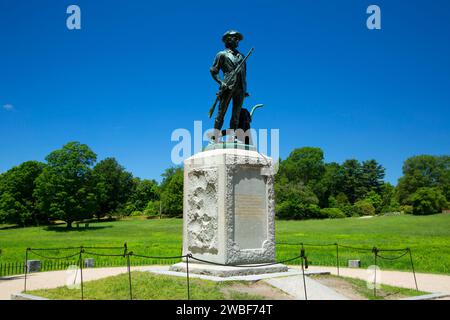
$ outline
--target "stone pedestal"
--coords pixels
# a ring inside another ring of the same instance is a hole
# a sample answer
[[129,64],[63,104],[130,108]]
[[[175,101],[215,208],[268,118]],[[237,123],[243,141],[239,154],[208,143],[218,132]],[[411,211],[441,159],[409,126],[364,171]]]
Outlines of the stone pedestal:
[[[185,160],[184,165],[183,244],[183,254],[191,253],[196,258],[226,265],[245,265],[269,263],[275,262],[275,237],[273,171],[272,159],[252,150],[232,149],[214,149],[201,152]],[[274,272],[279,272],[282,268],[287,271],[287,267],[278,265]],[[180,270],[175,265],[172,270]],[[251,273],[247,267],[245,274]],[[190,262],[198,262],[190,258]]]

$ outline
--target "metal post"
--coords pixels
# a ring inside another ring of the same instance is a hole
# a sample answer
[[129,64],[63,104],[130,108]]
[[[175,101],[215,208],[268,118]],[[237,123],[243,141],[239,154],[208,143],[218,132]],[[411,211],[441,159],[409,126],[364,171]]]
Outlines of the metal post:
[[134,254],[131,252],[127,254],[127,265],[129,280],[129,286],[130,300],[133,300],[132,291],[132,282],[131,277],[130,260],[130,255]]
[[83,279],[83,265],[82,254],[84,250],[82,246],[80,248],[79,260],[80,268],[81,287],[81,300],[84,300],[84,296]]
[[336,247],[336,256],[337,270],[337,274],[339,277],[340,273],[339,258],[339,252],[338,245],[339,244],[335,243]]
[[305,251],[303,245],[302,243],[302,245],[300,255],[301,263],[302,273],[304,288],[305,300],[308,300],[307,297],[306,283],[304,271],[304,267]]
[[419,290],[418,287],[416,278],[415,271],[413,263],[412,255],[411,250],[412,249],[408,248],[407,249],[409,252],[411,265],[413,273],[416,289],[417,291]]
[[189,274],[189,258],[190,254],[189,254],[187,255],[186,256],[186,262],[187,278],[187,290],[188,300],[190,300],[190,291]]
[[27,288],[27,282],[28,266],[27,262],[28,260],[28,253],[30,249],[31,248],[27,248],[26,250],[25,261],[24,270],[25,268],[24,283],[24,292],[26,292]]

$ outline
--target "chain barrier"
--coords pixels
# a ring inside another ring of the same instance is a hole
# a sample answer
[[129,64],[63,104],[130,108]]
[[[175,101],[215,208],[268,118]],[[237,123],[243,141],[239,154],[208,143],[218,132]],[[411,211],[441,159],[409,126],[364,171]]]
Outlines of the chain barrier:
[[[336,257],[337,273],[339,276],[339,247],[360,251],[371,251],[374,255],[375,272],[374,277],[374,296],[376,296],[376,270],[378,262],[378,258],[386,260],[397,260],[409,254],[413,274],[416,288],[418,291],[418,287],[410,248],[398,249],[380,249],[376,247],[370,248],[372,249],[342,245],[337,243],[327,244],[288,243],[276,243],[280,245],[287,245],[300,246],[300,255],[280,261],[269,263],[257,264],[247,265],[249,264],[230,265],[219,263],[198,258],[189,253],[185,255],[171,256],[152,256],[137,254],[132,251],[128,251],[126,242],[123,247],[86,247],[82,246],[78,247],[54,248],[26,248],[25,263],[24,292],[27,290],[28,258],[30,253],[46,259],[53,259],[57,260],[68,259],[78,255],[79,257],[79,265],[81,281],[81,299],[84,300],[83,261],[82,254],[104,257],[121,257],[126,258],[127,269],[129,285],[129,292],[130,300],[133,300],[131,268],[131,257],[145,258],[150,259],[185,259],[186,265],[187,297],[190,301],[190,278],[189,267],[190,259],[207,264],[240,268],[247,267],[251,268],[268,266],[290,262],[300,258],[304,290],[305,300],[307,300],[307,291],[305,273],[305,269],[308,269],[308,259],[305,252],[305,246],[327,247],[332,246],[336,246]],[[73,250],[78,249],[78,253],[62,257],[54,257],[40,254],[35,251]],[[123,250],[122,254],[110,254],[87,251],[85,249],[106,250]],[[379,254],[379,252],[404,252],[396,257],[388,257]]]

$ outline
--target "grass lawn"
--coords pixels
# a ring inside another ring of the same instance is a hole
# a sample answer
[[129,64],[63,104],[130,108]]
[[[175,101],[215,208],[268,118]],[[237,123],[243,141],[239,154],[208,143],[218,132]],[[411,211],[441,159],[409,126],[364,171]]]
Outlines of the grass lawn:
[[[187,283],[185,278],[179,277],[156,275],[146,272],[132,272],[132,292],[134,300],[182,300],[187,299]],[[241,286],[250,284],[236,281],[216,282],[191,278],[190,281],[190,298],[197,300],[221,300],[225,299],[234,300],[261,300],[265,298],[264,296],[242,292],[242,289],[235,289],[236,285]],[[129,291],[129,287],[128,274],[121,274],[121,275],[105,278],[84,283],[84,299],[89,300],[122,300],[130,298]],[[66,286],[53,289],[38,290],[26,292],[27,293],[51,299],[64,300],[79,300],[81,296],[81,289],[70,289]]]
[[[351,218],[332,220],[276,221],[276,242],[325,244],[337,242],[344,245],[369,248],[376,246],[380,248],[398,248],[411,247],[416,271],[425,272],[450,274],[450,214],[438,214],[429,216],[410,216],[412,215],[374,217],[369,219]],[[74,229],[68,232],[63,225],[44,227],[16,228],[0,229],[0,247],[1,251],[0,264],[6,262],[19,262],[24,260],[25,247],[44,248],[74,246],[122,246],[125,241],[133,252],[144,255],[175,256],[180,254],[182,238],[182,219],[163,219],[161,220],[131,220],[91,223],[88,229]],[[306,253],[311,265],[336,265],[336,250],[334,246],[326,247],[314,247],[305,245]],[[343,248],[339,248],[340,265],[346,265],[347,259],[360,259],[363,268],[373,264],[373,255],[369,252],[362,252]],[[393,261],[379,259],[379,264],[382,269],[403,270],[410,270],[409,255]],[[299,254],[299,246],[277,244],[277,261],[294,257]],[[107,260],[117,260],[112,265],[124,264],[123,258],[109,258],[95,257],[96,261]],[[161,260],[141,261],[133,256],[134,263],[165,263]],[[74,252],[72,251],[49,252],[45,254],[65,256]],[[384,253],[385,256],[392,257],[396,254]],[[107,253],[121,253],[110,249]],[[176,260],[164,261],[169,264]],[[39,257],[30,255],[30,259]]]

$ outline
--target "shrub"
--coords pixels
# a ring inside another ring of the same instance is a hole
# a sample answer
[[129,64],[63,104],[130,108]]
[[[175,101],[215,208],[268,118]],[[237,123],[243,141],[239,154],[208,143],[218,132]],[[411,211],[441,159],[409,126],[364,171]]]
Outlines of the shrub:
[[400,211],[404,213],[405,214],[413,214],[413,206],[409,205],[402,205],[404,206],[400,206]]
[[318,206],[319,201],[316,195],[307,187],[301,184],[287,183],[289,184],[279,184],[275,186],[276,190],[276,213],[278,218],[285,219],[297,219],[320,218],[320,209]]
[[354,217],[359,216],[359,212],[357,208],[355,206],[349,205],[345,205],[347,206],[343,206],[341,210],[342,210],[344,214],[348,217]]
[[160,201],[156,200],[154,201],[149,201],[143,213],[147,216],[156,216],[160,214]]
[[338,208],[324,208],[320,210],[320,212],[323,218],[329,218],[333,219],[338,218],[345,218],[346,216],[344,212]]
[[140,211],[133,211],[131,214],[131,216],[141,216],[142,214],[142,212]]
[[356,212],[359,216],[364,216],[375,215],[375,209],[371,202],[366,200],[359,200],[361,201],[357,201],[354,205]]
[[299,211],[296,213],[295,218],[298,219],[318,219],[322,218],[322,217],[319,206],[315,204],[309,204],[307,205],[301,206]]
[[372,204],[372,205],[375,209],[376,214],[377,213],[381,212],[382,206],[383,203],[382,198],[379,194],[374,191],[369,191],[371,192],[368,192],[364,199],[366,201]]
[[443,194],[440,189],[424,187],[425,188],[420,188],[408,198],[407,202],[413,206],[413,215],[427,215],[432,214],[439,213],[448,206],[448,202]]

